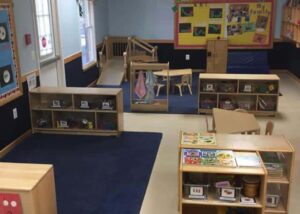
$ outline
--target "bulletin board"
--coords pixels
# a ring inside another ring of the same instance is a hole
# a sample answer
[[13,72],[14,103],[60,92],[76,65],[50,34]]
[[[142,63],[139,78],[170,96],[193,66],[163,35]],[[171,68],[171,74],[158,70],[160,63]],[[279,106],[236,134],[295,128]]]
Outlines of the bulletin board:
[[208,0],[176,0],[174,8],[175,14],[175,36],[175,48],[182,49],[201,49],[206,48],[207,39],[216,39],[218,38],[227,39],[229,44],[229,48],[243,49],[247,48],[249,49],[272,48],[273,40],[274,10],[275,12],[275,0],[216,0],[208,2]]
[[21,82],[19,62],[17,50],[17,45],[14,21],[14,17],[13,12],[12,5],[11,1],[7,0],[0,0],[0,61],[0,106],[1,106],[9,102],[22,95],[22,91]]

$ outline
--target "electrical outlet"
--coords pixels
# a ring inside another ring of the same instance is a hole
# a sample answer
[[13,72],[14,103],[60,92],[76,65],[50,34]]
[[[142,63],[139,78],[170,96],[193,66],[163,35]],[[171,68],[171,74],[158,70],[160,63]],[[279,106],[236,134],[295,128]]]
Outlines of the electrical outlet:
[[188,54],[186,54],[185,57],[186,60],[190,60],[190,55]]
[[18,118],[18,115],[17,108],[14,108],[13,111],[13,118],[16,119]]

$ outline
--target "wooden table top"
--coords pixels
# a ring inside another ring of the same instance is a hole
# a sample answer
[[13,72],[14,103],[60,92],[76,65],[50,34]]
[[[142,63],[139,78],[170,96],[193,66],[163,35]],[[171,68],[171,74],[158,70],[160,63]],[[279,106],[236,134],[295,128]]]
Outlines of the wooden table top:
[[48,164],[35,164],[13,163],[6,163],[2,162],[1,164],[0,162],[0,189],[3,190],[8,190],[29,191],[33,189],[40,181],[45,175],[47,172],[53,168],[53,166]]
[[226,110],[217,108],[213,108],[213,118],[216,132],[219,133],[224,133],[233,134],[247,132],[255,132],[259,133],[260,129],[260,127],[254,115],[249,113],[235,112],[236,111]]
[[154,72],[155,75],[160,76],[177,76],[188,75],[192,75],[192,69],[172,69],[170,70],[165,70]]

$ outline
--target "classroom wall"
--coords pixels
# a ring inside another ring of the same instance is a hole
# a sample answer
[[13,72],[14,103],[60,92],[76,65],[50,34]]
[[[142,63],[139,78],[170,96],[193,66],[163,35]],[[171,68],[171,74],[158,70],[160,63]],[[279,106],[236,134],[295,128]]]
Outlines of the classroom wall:
[[[174,4],[174,0],[109,0],[108,7],[109,5],[108,14],[108,25],[109,25],[108,29],[109,35],[126,36],[133,35],[138,36],[142,38],[149,39],[174,39],[174,20],[173,18],[174,14],[172,8]],[[276,8],[275,31],[275,38],[280,38],[281,18],[282,11],[282,7],[286,0],[277,0]]]
[[94,5],[95,23],[95,24],[96,44],[100,44],[103,40],[104,37],[108,35],[108,0],[96,0]]
[[108,29],[109,35],[116,36],[129,36],[133,35],[138,36],[142,38],[149,39],[173,39],[173,13],[171,8],[173,4],[174,0],[108,0]]
[[[14,0],[14,6],[15,22],[17,38],[17,42],[19,54],[21,73],[24,74],[29,72],[38,68],[38,65],[36,59],[36,51],[37,49],[35,41],[35,37],[33,21],[33,13],[32,0]],[[31,33],[32,40],[32,44],[26,46],[24,40],[24,35],[29,33],[30,35]]]

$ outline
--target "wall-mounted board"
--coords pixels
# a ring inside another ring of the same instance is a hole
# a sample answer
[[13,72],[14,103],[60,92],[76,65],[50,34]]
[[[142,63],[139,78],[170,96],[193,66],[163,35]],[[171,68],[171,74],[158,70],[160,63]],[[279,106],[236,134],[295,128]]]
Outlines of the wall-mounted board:
[[176,7],[175,16],[175,36],[175,48],[182,49],[201,49],[206,48],[206,43],[207,39],[214,39],[218,38],[227,39],[229,43],[229,48],[233,48],[242,49],[247,48],[251,49],[268,48],[272,48],[273,38],[274,13],[275,9],[275,0],[216,0],[208,2],[208,0],[175,0]]
[[22,95],[22,91],[19,62],[17,45],[16,38],[16,34],[14,22],[13,8],[11,0],[0,0],[0,106],[5,104]]

